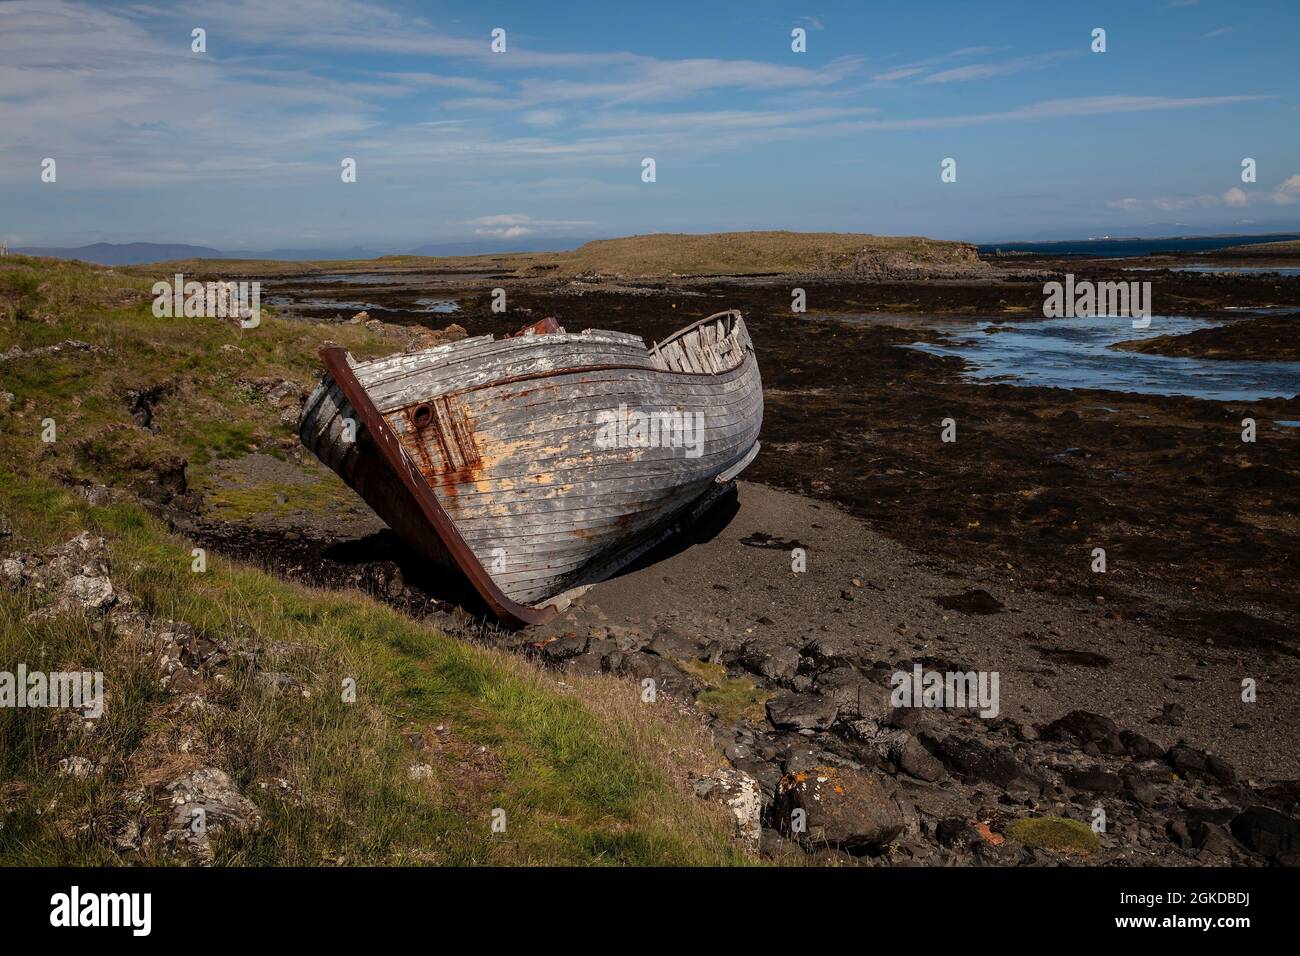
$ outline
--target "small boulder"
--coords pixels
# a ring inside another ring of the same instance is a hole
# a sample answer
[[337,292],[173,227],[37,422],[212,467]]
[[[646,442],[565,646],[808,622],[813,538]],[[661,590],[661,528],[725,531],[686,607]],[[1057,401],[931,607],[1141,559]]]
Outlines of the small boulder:
[[770,698],[766,704],[766,712],[769,720],[775,728],[799,731],[804,730],[826,730],[835,722],[838,710],[834,702],[824,697],[805,694],[783,693]]
[[1300,824],[1293,818],[1274,809],[1263,806],[1253,806],[1247,808],[1231,820],[1230,827],[1232,834],[1246,847],[1272,861],[1282,857],[1300,853]]
[[949,771],[959,775],[969,782],[988,782],[1006,788],[1014,782],[1030,783],[1033,777],[1007,747],[990,748],[976,740],[949,735],[938,744],[935,753]]
[[672,660],[690,661],[697,658],[702,648],[700,643],[674,628],[665,625],[657,628],[645,650],[660,657]]
[[164,787],[165,798],[173,809],[169,826],[164,836],[164,844],[176,851],[192,855],[205,864],[213,861],[211,835],[223,833],[245,833],[259,828],[262,818],[259,809],[235,788],[226,773],[215,767],[202,767],[175,780]]
[[757,779],[741,770],[733,767],[722,767],[712,774],[695,782],[695,793],[702,798],[719,802],[727,807],[735,818],[736,837],[749,853],[757,853],[762,833],[761,816],[763,797],[762,789]]
[[745,668],[771,681],[779,682],[788,681],[797,671],[800,660],[799,652],[780,638],[754,638],[745,642],[741,650],[739,662]]
[[946,776],[946,771],[942,762],[934,756],[914,737],[908,734],[898,749],[896,758],[899,768],[914,778],[929,782],[937,782]]
[[850,851],[869,850],[887,845],[903,832],[908,822],[908,814],[884,778],[848,769],[820,767],[812,771],[789,774],[782,778],[777,787],[776,812],[781,829],[808,848],[832,847]]

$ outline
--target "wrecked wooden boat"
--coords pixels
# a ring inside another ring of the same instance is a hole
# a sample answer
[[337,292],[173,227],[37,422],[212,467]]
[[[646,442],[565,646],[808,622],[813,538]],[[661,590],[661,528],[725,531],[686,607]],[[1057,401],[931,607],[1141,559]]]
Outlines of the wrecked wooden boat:
[[360,363],[339,347],[321,350],[327,374],[307,402],[298,427],[302,442],[361,496],[386,523],[422,554],[462,573],[502,622],[512,626],[542,623],[554,617],[575,592],[619,570],[707,509],[756,455],[764,402],[753,345],[738,310],[710,315],[647,349],[641,337],[613,331],[567,332],[551,318],[504,338],[481,336]]

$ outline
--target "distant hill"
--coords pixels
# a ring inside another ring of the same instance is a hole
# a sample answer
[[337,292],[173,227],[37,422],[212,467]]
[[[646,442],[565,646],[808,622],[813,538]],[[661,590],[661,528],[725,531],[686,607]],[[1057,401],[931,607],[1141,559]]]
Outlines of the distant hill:
[[102,265],[135,265],[174,260],[221,259],[296,261],[316,261],[368,259],[388,255],[411,255],[435,257],[484,255],[509,253],[570,251],[588,240],[540,237],[532,240],[474,240],[429,244],[412,249],[389,247],[354,247],[346,249],[321,249],[283,248],[264,250],[221,250],[199,245],[138,242],[119,244],[102,242],[76,247],[24,247],[10,250],[16,254],[80,260]]
[[[991,268],[979,259],[972,244],[919,237],[897,237],[855,233],[812,233],[768,231],[694,234],[655,234],[588,241],[574,250],[571,240],[545,239],[534,242],[474,241],[425,245],[410,253],[378,255],[371,250],[344,260],[339,251],[290,256],[291,250],[276,250],[269,254],[221,251],[201,247],[148,244],[105,248],[116,254],[108,260],[102,247],[38,251],[127,267],[140,266],[149,271],[208,273],[220,270],[223,276],[352,271],[403,271],[465,269],[525,272],[552,271],[559,276],[645,276],[768,275],[789,274],[870,277],[969,273]],[[160,261],[156,257],[178,250],[183,256]],[[539,245],[559,246],[558,251],[527,248]],[[126,261],[128,248],[143,258]]]
[[1264,256],[1294,256],[1300,253],[1300,238],[1288,240],[1263,242],[1237,245],[1231,248],[1210,250],[1210,254],[1237,257]]
[[10,250],[17,254],[81,260],[102,265],[131,265],[173,259],[219,257],[223,253],[208,247],[184,244],[166,244],[143,242],[116,244],[102,242],[73,248],[29,247]]
[[697,234],[654,234],[589,242],[572,252],[556,257],[560,269],[567,274],[597,273],[636,276],[665,275],[699,275],[822,274],[849,275],[894,274],[916,269],[983,269],[972,244],[915,237],[897,237],[852,233],[825,233],[774,231]]

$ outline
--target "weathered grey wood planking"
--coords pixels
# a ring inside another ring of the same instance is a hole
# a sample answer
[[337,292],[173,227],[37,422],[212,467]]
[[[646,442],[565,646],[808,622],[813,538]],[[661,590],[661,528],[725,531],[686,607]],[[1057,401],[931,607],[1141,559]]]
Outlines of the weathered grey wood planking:
[[[648,353],[639,337],[603,332],[539,334],[499,340],[483,337],[352,366],[355,373],[473,553],[503,592],[518,602],[534,603],[581,583],[585,574],[603,574],[707,492],[718,474],[744,466],[755,448],[762,415],[761,382],[744,321],[733,311],[688,326]],[[303,442],[359,492],[375,494],[373,449],[359,425],[356,443],[342,442],[343,421],[358,418],[327,380],[310,397],[299,426]],[[691,459],[682,447],[604,447],[597,441],[603,414],[620,407],[637,413],[698,416],[701,455]],[[405,520],[405,510],[380,501],[380,515]]]

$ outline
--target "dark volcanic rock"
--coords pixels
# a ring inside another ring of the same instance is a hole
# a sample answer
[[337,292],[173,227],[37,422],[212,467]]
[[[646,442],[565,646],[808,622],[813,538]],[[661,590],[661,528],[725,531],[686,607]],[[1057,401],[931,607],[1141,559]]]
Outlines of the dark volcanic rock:
[[1090,651],[1034,645],[1044,659],[1054,663],[1100,668],[1108,667],[1112,663],[1111,659],[1101,654]]
[[839,669],[857,663],[860,657],[860,651],[855,637],[851,635],[819,635],[802,648],[801,655],[811,665],[813,670],[820,671],[829,668]]
[[1185,713],[1185,709],[1182,705],[1175,703],[1164,703],[1161,714],[1150,721],[1153,725],[1181,726]]
[[655,630],[650,642],[644,650],[667,659],[687,661],[697,659],[704,645],[694,639],[669,626],[661,626]]
[[978,831],[970,821],[959,817],[951,817],[940,821],[936,826],[935,831],[936,840],[943,846],[954,848],[969,849],[983,841]]
[[1118,737],[1119,731],[1118,725],[1108,717],[1081,710],[1075,710],[1042,728],[1041,733],[1044,739],[1071,741],[1083,744],[1101,741],[1111,736]]
[[867,678],[851,667],[844,666],[831,669],[818,675],[813,686],[817,693],[834,702],[842,719],[868,719],[883,723],[887,722],[891,713],[889,702],[889,689]]
[[1118,774],[1108,772],[1099,768],[1068,770],[1062,775],[1066,785],[1074,789],[1100,793],[1120,793],[1124,787],[1124,782]]
[[897,761],[900,768],[909,775],[928,782],[935,782],[946,776],[946,771],[942,762],[934,756],[914,737],[909,734],[898,750]]
[[1014,782],[1032,783],[1037,781],[1006,747],[991,748],[973,739],[949,735],[942,740],[935,749],[935,754],[950,771],[970,781],[985,781],[1006,788]]
[[690,690],[692,682],[678,667],[660,657],[643,652],[634,652],[620,655],[617,664],[617,674],[630,677],[639,682],[649,678],[655,681],[657,690],[673,694],[681,694]]
[[956,595],[942,596],[935,599],[936,603],[942,608],[968,614],[994,614],[1004,609],[1004,604],[988,592],[982,589],[968,589]]
[[[1071,743],[1084,748],[1086,752],[1119,756],[1133,753],[1125,742],[1124,734],[1113,720],[1107,717],[1082,710],[1076,710],[1039,729],[1044,740]],[[1133,746],[1146,750],[1145,740],[1139,735],[1132,735]]]
[[1192,748],[1181,743],[1169,749],[1166,758],[1175,771],[1185,776],[1194,775],[1206,776],[1227,784],[1235,783],[1236,777],[1235,771],[1226,761],[1205,751]]
[[834,722],[838,712],[835,702],[820,696],[784,693],[767,700],[766,713],[772,724],[779,729],[804,730],[823,730],[829,728]]
[[1295,819],[1268,807],[1252,805],[1232,819],[1230,826],[1231,832],[1243,845],[1271,860],[1300,853],[1300,824]]
[[558,662],[581,655],[588,649],[588,638],[574,635],[567,635],[545,644],[541,651],[542,657],[549,662]]
[[1130,730],[1122,730],[1119,736],[1127,754],[1139,760],[1148,759],[1158,759],[1163,757],[1164,749],[1156,742],[1140,734]]
[[795,673],[799,665],[799,652],[794,648],[789,646],[782,637],[755,637],[745,642],[741,650],[739,662],[743,667],[769,680],[779,682],[788,681]]

